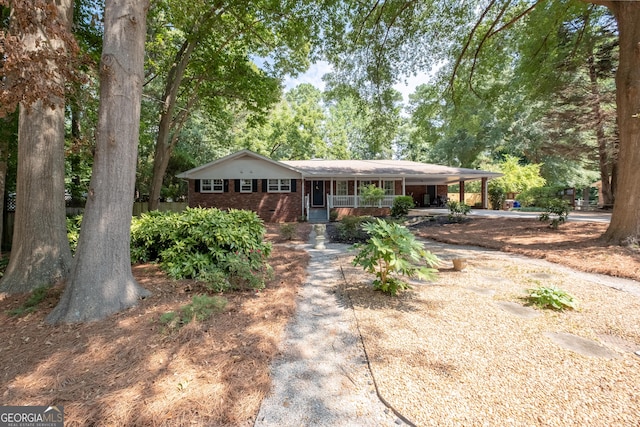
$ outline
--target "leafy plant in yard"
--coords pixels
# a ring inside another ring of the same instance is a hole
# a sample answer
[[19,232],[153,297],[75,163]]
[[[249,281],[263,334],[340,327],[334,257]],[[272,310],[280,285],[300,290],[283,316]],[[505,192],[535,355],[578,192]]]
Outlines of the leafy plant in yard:
[[359,240],[365,232],[363,231],[362,226],[364,223],[371,220],[371,217],[367,216],[360,216],[346,215],[336,224],[336,228],[340,239],[343,241],[349,241],[351,242]]
[[391,215],[396,218],[403,217],[407,216],[409,212],[414,206],[414,202],[413,197],[409,196],[399,196],[394,199],[391,209]]
[[207,282],[213,279],[217,280],[221,276],[214,271],[221,270],[226,275],[228,286],[218,282],[212,284],[222,290],[239,287],[263,287],[269,268],[266,262],[271,250],[271,245],[264,240],[266,230],[262,221],[255,212],[239,210],[221,211],[217,209],[188,208],[181,213],[163,212],[151,212],[134,219],[131,230],[132,244],[132,261],[158,261],[163,269],[172,277],[177,279],[190,278]]
[[67,235],[69,242],[72,254],[76,252],[80,231],[83,215],[74,215],[66,218],[67,230]]
[[418,242],[407,228],[396,223],[390,223],[377,218],[376,221],[363,224],[362,228],[371,236],[368,242],[364,244],[358,244],[353,247],[359,251],[352,264],[362,266],[368,273],[375,273],[376,279],[373,283],[373,288],[395,296],[399,290],[410,289],[409,285],[394,275],[403,275],[409,277],[417,277],[427,280],[432,279],[438,270],[432,268],[440,262],[435,255],[425,250],[422,244]]
[[8,311],[8,314],[12,316],[22,316],[31,313],[35,311],[37,306],[47,297],[48,286],[40,286],[33,291],[29,297],[22,306],[16,308]]
[[365,186],[360,189],[360,194],[363,206],[377,206],[379,202],[383,200],[385,195],[384,189],[376,186],[373,184]]
[[542,286],[538,286],[537,288],[529,289],[527,298],[530,303],[541,308],[550,308],[555,310],[574,309],[576,308],[576,303],[573,296],[561,289],[555,286],[548,287]]
[[567,220],[570,210],[569,204],[565,201],[560,199],[550,199],[544,207],[545,211],[539,215],[538,219],[543,222],[550,221],[549,225],[553,230],[558,229],[559,225]]
[[471,208],[466,203],[462,202],[454,201],[453,200],[448,202],[449,214],[449,219],[452,221],[459,221],[470,212]]
[[285,239],[286,240],[291,240],[296,236],[297,230],[297,224],[295,223],[286,223],[281,225],[280,224],[279,232],[281,237]]
[[196,321],[200,322],[208,320],[214,313],[222,312],[226,306],[228,301],[224,298],[216,296],[197,295],[192,298],[192,302],[180,308],[178,312],[168,312],[161,315],[159,322],[170,329],[177,329],[187,324],[192,321]]

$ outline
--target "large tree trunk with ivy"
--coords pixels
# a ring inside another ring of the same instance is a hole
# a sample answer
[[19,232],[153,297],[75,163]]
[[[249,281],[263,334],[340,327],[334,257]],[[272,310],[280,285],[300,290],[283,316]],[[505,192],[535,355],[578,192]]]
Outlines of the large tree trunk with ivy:
[[616,2],[593,2],[608,6],[617,18],[619,33],[620,55],[619,65],[616,76],[618,123],[620,136],[617,169],[615,201],[610,225],[605,235],[606,240],[616,244],[640,240],[640,77],[640,2],[614,1]]
[[58,305],[47,318],[49,323],[65,322],[72,323],[97,320],[136,304],[140,298],[149,294],[133,278],[130,260],[130,229],[135,183],[136,162],[139,133],[146,22],[148,2],[136,0],[107,0],[105,7],[103,52],[100,67],[100,104],[93,172],[76,254],[65,290]]
[[[18,160],[15,221],[10,261],[0,285],[0,291],[10,293],[28,292],[40,286],[49,286],[65,278],[71,263],[71,254],[66,234],[64,187],[64,152],[65,118],[64,100],[58,96],[52,96],[48,93],[35,93],[36,99],[20,101],[18,131]],[[40,67],[41,79],[48,79],[60,89],[65,85],[57,64],[52,61],[39,58],[37,52],[67,48],[57,29],[48,32],[52,26],[42,9],[36,9],[33,16],[40,22],[30,22],[22,17],[16,19],[23,50],[36,54],[36,66]],[[56,1],[57,13],[56,22],[68,30],[71,26],[73,1],[69,0]],[[32,25],[22,32],[22,25]]]

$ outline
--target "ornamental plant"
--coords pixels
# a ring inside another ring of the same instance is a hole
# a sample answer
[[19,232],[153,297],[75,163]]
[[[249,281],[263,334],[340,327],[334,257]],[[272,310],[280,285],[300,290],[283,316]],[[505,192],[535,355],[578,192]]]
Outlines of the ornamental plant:
[[550,308],[555,310],[574,309],[576,308],[576,302],[573,296],[561,289],[555,286],[548,287],[542,286],[538,286],[537,288],[528,290],[528,296],[527,298],[530,303],[541,308]]
[[383,200],[385,195],[384,189],[378,187],[373,184],[369,184],[369,185],[362,187],[360,191],[361,198],[363,206],[377,206],[379,202]]
[[367,243],[354,245],[359,252],[353,260],[353,265],[360,266],[367,272],[375,274],[376,278],[372,284],[375,289],[395,296],[399,290],[411,289],[410,285],[398,278],[398,274],[410,277],[417,277],[428,281],[435,277],[437,270],[433,267],[437,265],[439,260],[435,255],[425,250],[422,244],[418,242],[408,229],[400,224],[387,222],[380,219],[362,225],[362,229],[371,236]]
[[452,221],[459,221],[470,212],[471,208],[466,203],[462,202],[454,201],[453,200],[448,202],[449,214],[449,219]]
[[406,217],[408,214],[410,209],[414,208],[414,199],[410,196],[399,196],[394,199],[393,204],[391,208],[391,215],[395,218]]
[[570,210],[569,204],[565,200],[557,199],[550,199],[544,207],[545,211],[539,215],[538,219],[543,222],[550,221],[549,227],[555,230],[558,229],[559,225],[563,223],[567,220]]
[[220,291],[236,288],[262,288],[269,277],[270,268],[266,262],[270,254],[271,246],[264,238],[266,230],[262,221],[255,212],[240,210],[231,210],[227,212],[216,209],[189,208],[179,213],[153,211],[134,219],[131,230],[131,245],[132,261],[157,261],[163,270],[176,279],[191,278],[210,284]]

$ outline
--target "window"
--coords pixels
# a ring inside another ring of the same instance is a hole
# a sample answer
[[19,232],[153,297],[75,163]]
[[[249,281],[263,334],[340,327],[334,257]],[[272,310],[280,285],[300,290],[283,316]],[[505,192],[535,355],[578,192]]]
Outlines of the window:
[[252,179],[240,179],[240,192],[245,193],[251,193],[253,188],[252,185]]
[[200,192],[223,192],[224,188],[223,179],[202,179],[201,182]]
[[392,181],[386,180],[384,181],[383,182],[383,187],[385,192],[385,196],[394,195],[395,195],[395,181]]
[[344,195],[348,195],[348,185],[347,181],[336,181],[336,195],[342,196]]
[[268,179],[268,192],[291,192],[291,179]]

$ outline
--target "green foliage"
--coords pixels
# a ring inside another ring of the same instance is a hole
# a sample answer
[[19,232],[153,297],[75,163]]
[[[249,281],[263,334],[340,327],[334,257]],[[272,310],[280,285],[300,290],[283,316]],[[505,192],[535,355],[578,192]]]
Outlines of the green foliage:
[[346,215],[340,220],[336,226],[340,240],[345,241],[350,241],[352,242],[360,239],[364,233],[362,228],[362,224],[371,220],[371,217],[367,216],[360,216]]
[[76,215],[71,217],[67,217],[66,221],[67,227],[67,235],[69,242],[72,254],[75,254],[77,247],[80,231],[82,220],[82,215]]
[[23,316],[30,313],[34,312],[39,304],[46,298],[49,287],[45,286],[41,286],[33,290],[33,291],[29,297],[22,306],[8,311],[8,314],[12,316]]
[[162,268],[172,277],[177,279],[190,278],[210,283],[211,280],[218,280],[216,269],[222,270],[227,277],[227,287],[217,282],[211,285],[222,289],[247,287],[262,288],[270,270],[266,263],[271,250],[271,245],[264,241],[265,229],[263,222],[255,212],[239,210],[221,211],[217,209],[189,208],[179,213],[154,211],[142,215],[133,221],[131,231],[132,261],[159,261]]
[[339,215],[338,211],[334,209],[332,209],[329,214],[329,218],[331,222],[336,222]]
[[449,219],[452,221],[459,221],[471,211],[471,208],[466,203],[453,200],[448,202],[449,214]]
[[177,329],[193,321],[202,322],[208,320],[213,314],[222,312],[226,306],[228,301],[224,298],[216,296],[196,295],[192,298],[192,302],[180,308],[179,312],[168,312],[161,315],[159,322],[171,330]]
[[360,194],[363,206],[377,206],[379,202],[383,200],[385,195],[384,189],[376,186],[374,184],[370,184],[360,188]]
[[422,244],[418,242],[407,228],[396,223],[390,223],[377,218],[376,221],[363,224],[362,227],[371,237],[367,243],[355,245],[359,252],[353,260],[353,264],[361,266],[369,273],[374,273],[377,279],[372,283],[375,289],[395,296],[399,290],[410,289],[409,285],[393,275],[403,275],[409,277],[418,277],[425,280],[432,279],[438,270],[431,268],[437,265],[439,261],[435,255],[425,250]]
[[536,187],[530,188],[517,195],[516,200],[520,202],[521,206],[526,207],[534,206],[535,207],[543,207],[549,204],[552,200],[556,200],[560,198],[559,194],[564,190],[564,186],[547,186],[543,187]]
[[396,218],[408,216],[409,210],[415,206],[413,198],[410,196],[399,196],[394,199],[393,204],[391,208],[391,215]]
[[559,227],[559,225],[565,222],[568,216],[570,211],[570,207],[568,203],[564,200],[558,199],[552,199],[547,202],[546,206],[544,206],[545,212],[541,213],[538,218],[541,221],[550,221],[550,227],[555,230]]
[[493,185],[493,181],[491,181],[488,186],[488,192],[489,202],[493,210],[500,210],[504,204],[506,200],[506,194],[503,188],[498,184]]
[[550,308],[555,310],[574,309],[576,308],[576,302],[573,296],[561,289],[555,286],[548,287],[542,286],[538,286],[537,288],[528,290],[528,296],[527,298],[530,303],[541,308]]
[[279,232],[281,237],[285,239],[286,240],[291,240],[296,236],[297,232],[297,224],[295,223],[286,223],[281,225],[280,224]]

